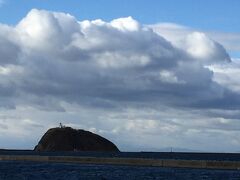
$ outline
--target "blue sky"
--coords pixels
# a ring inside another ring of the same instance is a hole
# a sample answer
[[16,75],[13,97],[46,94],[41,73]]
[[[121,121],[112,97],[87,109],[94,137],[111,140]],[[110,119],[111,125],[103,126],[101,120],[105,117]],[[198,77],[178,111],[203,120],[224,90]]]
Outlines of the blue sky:
[[199,29],[208,30],[215,30],[229,32],[240,32],[240,25],[239,21],[240,13],[239,9],[240,5],[240,0],[164,0],[123,0],[119,1],[115,0],[88,0],[74,1],[64,0],[60,1],[50,0],[2,0],[5,1],[0,10],[0,22],[10,24],[15,24],[33,8],[44,9],[55,11],[68,12],[81,20],[86,19],[95,19],[100,18],[108,21],[119,17],[132,16],[142,23],[151,24],[161,22],[172,22],[188,26]]

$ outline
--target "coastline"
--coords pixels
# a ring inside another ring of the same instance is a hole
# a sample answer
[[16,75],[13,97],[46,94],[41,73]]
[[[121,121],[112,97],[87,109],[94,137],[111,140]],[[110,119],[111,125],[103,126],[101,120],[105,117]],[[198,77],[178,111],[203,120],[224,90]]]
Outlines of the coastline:
[[33,162],[64,163],[68,163],[91,164],[101,164],[116,165],[139,166],[162,167],[190,168],[207,169],[214,169],[235,170],[239,170],[240,168],[240,161],[228,161],[206,160],[192,160],[170,159],[160,159],[138,158],[129,158],[113,157],[109,158],[105,157],[90,157],[68,156],[55,156],[33,155],[0,155],[0,161],[23,161],[25,162],[29,161]]

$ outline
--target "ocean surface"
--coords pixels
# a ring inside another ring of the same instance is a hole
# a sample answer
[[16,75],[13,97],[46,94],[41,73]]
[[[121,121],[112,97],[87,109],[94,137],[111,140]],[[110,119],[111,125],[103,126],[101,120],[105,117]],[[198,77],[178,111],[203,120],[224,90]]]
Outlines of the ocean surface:
[[[181,180],[205,180],[209,179],[214,180],[240,180],[240,170],[228,170],[206,169],[178,168],[148,167],[127,166],[109,165],[105,165],[62,163],[48,163],[32,162],[0,161],[0,180],[56,180],[78,180],[87,179],[91,180],[97,179],[104,180],[109,179],[113,180],[124,179],[122,180],[134,179],[139,180],[144,179],[152,179],[156,180],[160,179]],[[30,151],[0,151],[0,155],[36,155],[61,156],[75,156],[108,157],[144,158],[163,159],[176,159],[199,160],[219,160],[240,161],[240,154],[193,153],[152,153],[148,152],[136,153],[129,153],[125,152],[121,153],[53,153],[38,153]]]
[[170,168],[148,167],[121,166],[103,165],[91,165],[77,164],[55,163],[46,163],[24,162],[0,162],[0,179],[3,180],[63,180],[78,180],[87,179],[92,180],[96,179],[103,180],[129,180],[133,179],[140,180],[156,180],[161,179],[178,180],[204,180],[208,179],[221,180],[240,180],[240,171],[233,171],[196,169],[182,168]]

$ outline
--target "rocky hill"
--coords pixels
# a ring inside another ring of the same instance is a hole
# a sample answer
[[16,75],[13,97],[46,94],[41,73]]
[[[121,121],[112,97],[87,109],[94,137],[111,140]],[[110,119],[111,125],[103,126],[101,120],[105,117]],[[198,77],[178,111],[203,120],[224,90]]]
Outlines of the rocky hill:
[[106,139],[98,135],[88,131],[74,129],[70,127],[60,127],[56,128],[53,128],[48,130],[41,139],[38,144],[34,149],[36,151],[50,151],[48,152],[55,151],[88,151],[109,152],[119,152],[119,150],[113,143]]

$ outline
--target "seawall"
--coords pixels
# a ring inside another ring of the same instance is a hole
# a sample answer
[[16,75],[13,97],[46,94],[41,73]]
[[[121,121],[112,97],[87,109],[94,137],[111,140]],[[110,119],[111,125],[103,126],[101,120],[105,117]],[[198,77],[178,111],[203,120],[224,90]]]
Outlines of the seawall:
[[87,157],[65,156],[49,156],[27,155],[0,155],[0,161],[24,161],[43,162],[47,162],[70,163],[93,164],[101,164],[122,165],[143,166],[166,167],[190,168],[194,168],[215,169],[236,170],[240,170],[240,162],[238,161],[218,161],[208,160],[210,161],[204,160],[185,160],[163,159],[157,159],[135,158],[111,158],[91,157]]

